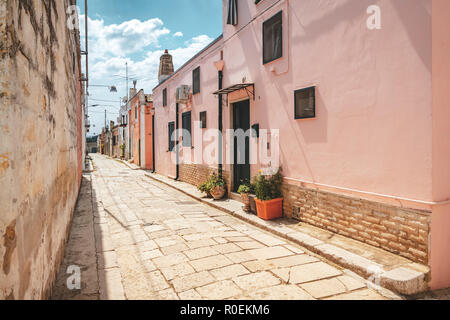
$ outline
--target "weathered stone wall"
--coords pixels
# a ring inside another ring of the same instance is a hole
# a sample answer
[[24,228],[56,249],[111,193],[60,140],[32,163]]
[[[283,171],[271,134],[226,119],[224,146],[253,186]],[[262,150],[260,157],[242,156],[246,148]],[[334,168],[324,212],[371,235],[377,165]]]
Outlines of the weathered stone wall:
[[82,125],[80,87],[78,79],[80,68],[79,43],[79,32],[68,30],[66,11],[68,5],[76,4],[74,0],[0,0],[0,186],[0,283],[0,299],[40,299],[48,297],[63,254],[65,241],[80,186],[81,159],[81,139],[80,130]]
[[429,240],[431,217],[430,213],[416,210],[402,208],[371,201],[350,197],[328,192],[303,188],[299,186],[285,183],[283,187],[284,199],[284,215],[350,238],[361,241],[373,246],[378,247],[402,256],[416,262],[427,264],[429,257]]

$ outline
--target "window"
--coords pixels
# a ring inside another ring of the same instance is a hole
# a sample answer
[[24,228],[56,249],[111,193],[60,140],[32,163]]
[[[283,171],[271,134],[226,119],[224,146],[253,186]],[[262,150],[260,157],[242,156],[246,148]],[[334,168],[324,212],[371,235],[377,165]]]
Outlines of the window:
[[175,142],[172,138],[173,135],[175,131],[175,122],[170,122],[168,125],[168,131],[169,147],[169,151],[173,151],[175,147]]
[[166,88],[164,89],[163,90],[163,107],[167,106],[167,88]]
[[263,64],[268,63],[282,57],[283,50],[282,33],[282,11],[281,11],[265,22],[263,24]]
[[302,89],[295,91],[295,119],[302,119],[315,118],[316,114],[315,87],[311,87]]
[[138,108],[139,107],[135,106],[135,119],[137,122],[138,118]]
[[201,93],[200,92],[200,66],[193,71],[193,94]]
[[200,128],[202,129],[206,129],[207,127],[207,113],[205,110],[204,112],[200,112],[200,121],[201,123]]
[[183,139],[183,147],[190,147],[192,146],[192,142],[191,119],[191,112],[187,112],[182,114],[182,119]]
[[228,11],[227,24],[235,26],[238,24],[238,11],[237,0],[228,0]]

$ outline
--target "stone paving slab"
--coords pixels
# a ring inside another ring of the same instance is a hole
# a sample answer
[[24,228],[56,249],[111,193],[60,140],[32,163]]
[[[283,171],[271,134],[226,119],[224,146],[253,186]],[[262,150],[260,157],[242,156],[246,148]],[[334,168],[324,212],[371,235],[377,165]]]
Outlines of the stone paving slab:
[[326,279],[342,275],[341,271],[323,262],[316,262],[318,263],[307,264],[299,266],[292,267],[290,271],[290,277],[289,282],[295,284],[300,284],[314,281],[319,280]]
[[321,280],[304,284],[301,285],[301,289],[302,288],[312,296],[317,299],[324,298],[346,293],[347,291],[346,287],[337,279],[333,278],[334,279]]

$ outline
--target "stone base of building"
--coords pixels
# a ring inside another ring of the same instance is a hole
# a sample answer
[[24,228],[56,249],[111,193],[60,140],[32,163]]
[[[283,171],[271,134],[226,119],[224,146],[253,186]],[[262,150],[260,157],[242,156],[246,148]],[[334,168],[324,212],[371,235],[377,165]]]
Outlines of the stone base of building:
[[388,251],[419,263],[428,265],[429,259],[429,241],[431,218],[431,212],[422,211],[392,206],[377,202],[341,195],[334,193],[304,188],[296,185],[285,183],[283,187],[284,199],[284,215],[289,217],[368,244]]
[[[180,175],[179,180],[193,185],[198,186],[206,182],[207,178],[214,173],[218,173],[218,169],[202,165],[188,164],[180,164]],[[230,192],[231,181],[230,176],[230,172],[223,170],[223,177],[227,184],[228,192]]]

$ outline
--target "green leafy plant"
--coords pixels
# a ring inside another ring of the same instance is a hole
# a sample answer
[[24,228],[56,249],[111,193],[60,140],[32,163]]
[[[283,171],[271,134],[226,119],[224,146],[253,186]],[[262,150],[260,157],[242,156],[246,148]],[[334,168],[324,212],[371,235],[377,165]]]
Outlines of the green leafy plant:
[[198,190],[204,193],[209,193],[211,190],[210,184],[207,182],[204,183],[198,186]]
[[124,158],[125,156],[125,148],[126,148],[125,144],[120,145],[119,147],[121,151],[121,157]]
[[218,187],[226,187],[226,181],[217,174],[215,173],[211,175],[210,175],[205,183],[202,184],[198,186],[198,190],[209,194],[213,188]]
[[251,193],[251,187],[248,185],[241,185],[238,189],[238,193],[243,194],[247,194]]
[[260,200],[265,201],[282,198],[283,196],[282,191],[282,187],[283,177],[281,173],[281,168],[277,173],[271,176],[265,176],[260,173],[254,180],[255,191],[256,197]]

